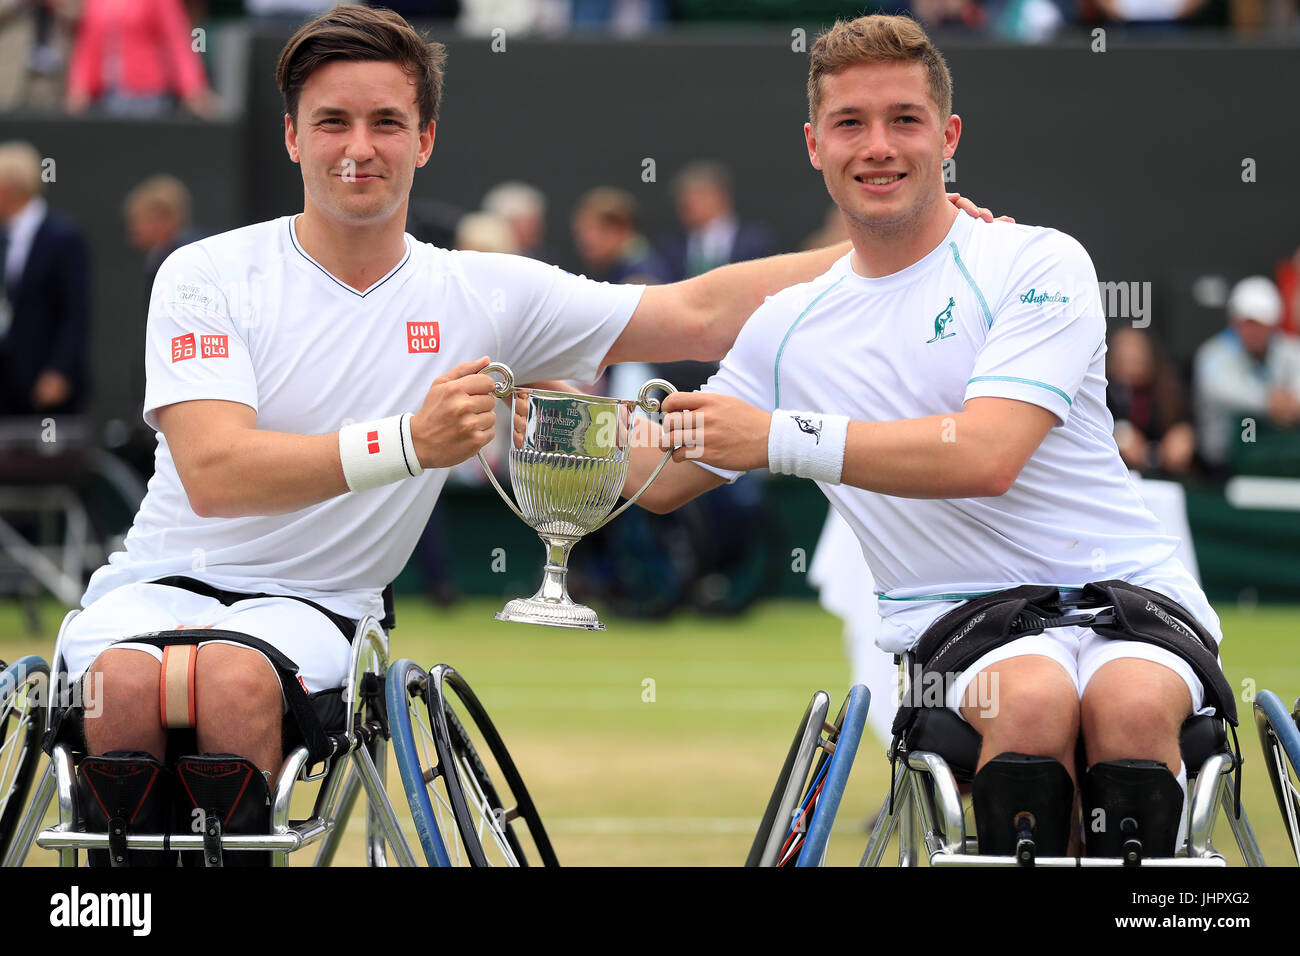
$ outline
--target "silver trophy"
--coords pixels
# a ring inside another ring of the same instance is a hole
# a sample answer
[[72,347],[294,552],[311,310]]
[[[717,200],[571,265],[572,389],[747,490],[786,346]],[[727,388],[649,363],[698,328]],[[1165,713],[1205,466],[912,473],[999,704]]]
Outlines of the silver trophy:
[[[581,537],[603,526],[635,502],[665,467],[673,452],[669,449],[644,485],[619,508],[611,512],[624,486],[629,463],[632,416],[637,407],[650,414],[659,411],[659,400],[650,397],[653,391],[676,392],[674,386],[658,378],[644,383],[635,401],[528,388],[526,425],[521,448],[512,447],[509,454],[510,479],[518,505],[504,492],[480,452],[478,457],[493,487],[512,510],[540,535],[547,555],[542,585],[532,598],[511,600],[495,616],[496,620],[596,630],[605,629],[593,609],[572,601],[567,590],[567,562],[571,549]],[[513,372],[504,364],[492,363],[482,372],[501,375],[503,382],[495,387],[495,395],[513,407],[515,389]]]

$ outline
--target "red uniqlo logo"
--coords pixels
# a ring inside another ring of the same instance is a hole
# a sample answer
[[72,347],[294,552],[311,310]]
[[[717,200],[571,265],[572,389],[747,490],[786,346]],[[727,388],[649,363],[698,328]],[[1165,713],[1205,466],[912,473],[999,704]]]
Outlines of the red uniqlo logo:
[[438,352],[440,347],[439,323],[426,323],[407,322],[408,352],[415,353]]
[[200,341],[201,350],[200,354],[202,358],[215,358],[228,357],[228,335],[202,335]]
[[371,431],[367,433],[368,451],[370,455],[378,454],[380,450],[377,431]]
[[192,332],[172,338],[172,363],[195,357],[196,352],[195,343],[195,337]]

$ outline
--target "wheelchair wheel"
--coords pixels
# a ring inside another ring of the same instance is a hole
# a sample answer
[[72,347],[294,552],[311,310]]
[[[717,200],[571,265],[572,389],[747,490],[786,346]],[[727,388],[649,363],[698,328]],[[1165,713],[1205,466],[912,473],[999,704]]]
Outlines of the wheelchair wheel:
[[544,865],[559,865],[541,820],[513,761],[487,713],[462,677],[451,667],[440,664],[427,673],[410,661],[398,661],[389,672],[389,717],[401,775],[424,853],[430,865],[529,866],[530,851]]
[[1255,718],[1269,776],[1277,802],[1281,811],[1293,852],[1300,863],[1300,700],[1294,711],[1289,712],[1279,697],[1271,691],[1262,690],[1254,701]]
[[745,865],[751,867],[776,865],[785,836],[794,825],[793,815],[803,790],[829,709],[829,695],[824,691],[816,691],[800,723],[766,808]]
[[44,712],[49,692],[49,667],[43,660],[34,656],[27,656],[0,670],[0,857],[4,856],[24,809],[41,755],[40,741],[44,726]]
[[812,786],[802,805],[802,817],[807,820],[807,833],[802,846],[795,850],[795,865],[801,867],[815,867],[823,864],[830,834],[853,764],[865,725],[870,699],[869,691],[864,685],[856,685],[850,689],[826,742],[822,743],[823,752]]

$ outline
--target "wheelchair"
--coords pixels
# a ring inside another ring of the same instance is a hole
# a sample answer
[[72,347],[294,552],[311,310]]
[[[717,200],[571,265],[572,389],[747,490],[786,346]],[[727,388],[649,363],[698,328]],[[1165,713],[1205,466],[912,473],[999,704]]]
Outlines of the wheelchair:
[[49,667],[41,658],[26,655],[9,666],[0,661],[0,860],[8,865],[10,848],[20,843],[15,838],[24,806],[29,796],[41,755],[41,735],[44,728],[44,711],[49,698]]
[[[387,665],[388,641],[386,630],[372,616],[359,621],[353,640],[348,676],[343,687],[337,689],[336,721],[323,728],[323,740],[314,741],[315,752],[304,742],[295,743],[286,755],[279,778],[270,791],[270,830],[259,834],[222,833],[220,820],[205,820],[200,833],[83,832],[77,805],[77,767],[85,755],[83,745],[62,735],[51,743],[50,761],[5,853],[4,865],[22,865],[32,844],[58,852],[61,866],[77,866],[80,851],[108,851],[113,866],[125,862],[127,851],[170,849],[201,852],[204,866],[222,866],[230,855],[258,851],[268,854],[271,866],[287,866],[290,853],[316,844],[314,866],[330,865],[347,822],[362,791],[366,794],[365,838],[367,863],[378,866],[389,864],[389,850],[398,865],[415,865],[413,853],[385,791],[388,735],[383,697],[383,679]],[[298,821],[290,818],[291,799],[297,783],[320,783],[310,817]],[[74,610],[65,616],[55,648],[53,671],[59,681],[67,681],[61,646],[69,623],[78,612]],[[58,824],[37,833],[52,800],[58,804]],[[194,641],[194,629],[149,634],[157,640],[172,636]],[[44,708],[43,730],[49,735],[55,724],[55,707]]]
[[[1031,843],[1019,842],[1015,856],[981,854],[977,837],[970,834],[960,786],[973,782],[982,739],[976,730],[946,707],[921,707],[912,726],[893,741],[888,753],[891,763],[891,788],[867,842],[860,866],[880,867],[892,838],[897,834],[898,867],[915,867],[922,852],[930,866],[992,866],[1105,867],[1112,866],[1211,867],[1228,865],[1211,840],[1220,808],[1247,866],[1265,866],[1262,854],[1240,799],[1239,754],[1227,746],[1228,722],[1220,717],[1192,715],[1181,728],[1180,748],[1188,774],[1187,839],[1172,857],[1144,858],[1140,851],[1117,857],[1038,856]],[[902,668],[902,700],[911,699],[914,664],[911,653],[896,657]]]
[[1273,691],[1261,690],[1253,703],[1256,723],[1267,770],[1275,797],[1281,811],[1292,851],[1300,864],[1300,760],[1300,700],[1296,701],[1290,713],[1281,700]]
[[829,837],[863,733],[870,702],[869,690],[861,684],[852,687],[834,720],[827,722],[830,696],[820,689],[813,696],[801,720],[745,863],[746,867],[814,867],[824,865]]

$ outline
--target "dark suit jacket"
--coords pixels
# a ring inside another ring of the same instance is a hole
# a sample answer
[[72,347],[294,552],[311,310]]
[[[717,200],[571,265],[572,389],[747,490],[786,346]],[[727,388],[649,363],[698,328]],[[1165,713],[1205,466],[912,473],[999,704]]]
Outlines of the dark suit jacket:
[[[761,225],[740,220],[735,238],[726,263],[733,263],[773,255],[777,251],[774,239],[769,231]],[[658,249],[670,271],[671,281],[679,281],[687,277],[686,270],[687,236],[683,230],[663,238]]]
[[49,368],[64,374],[73,388],[68,404],[48,411],[74,411],[82,409],[87,385],[86,350],[89,322],[90,277],[87,244],[77,225],[48,211],[34,236],[25,265],[16,283],[9,283],[8,296],[13,309],[12,324],[5,344],[0,350],[3,355],[0,376],[0,411],[10,414],[32,414],[31,393],[39,374]]

